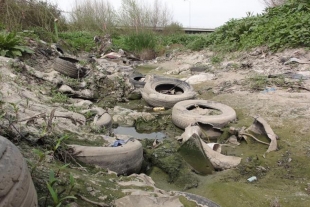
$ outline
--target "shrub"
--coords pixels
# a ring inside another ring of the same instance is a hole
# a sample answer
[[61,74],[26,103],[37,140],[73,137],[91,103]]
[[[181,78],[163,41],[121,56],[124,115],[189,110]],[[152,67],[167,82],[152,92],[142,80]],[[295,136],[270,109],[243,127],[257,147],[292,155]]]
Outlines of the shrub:
[[207,38],[206,45],[216,49],[230,51],[235,50],[246,49],[258,46],[265,45],[269,46],[270,49],[275,51],[281,48],[304,46],[309,47],[310,45],[310,39],[308,38],[310,33],[308,29],[310,26],[310,12],[309,14],[310,4],[307,0],[292,0],[283,5],[266,9],[264,13],[259,15],[254,16],[248,13],[248,17],[237,20],[238,19],[232,19],[224,25],[219,28]]
[[7,1],[0,1],[0,13],[1,15],[0,24],[5,25],[6,29],[12,31],[18,31],[35,27],[39,27],[43,28],[48,31],[54,31],[54,20],[58,19],[58,28],[65,28],[65,18],[61,14],[56,5],[50,4],[45,1],[35,0],[11,0]]

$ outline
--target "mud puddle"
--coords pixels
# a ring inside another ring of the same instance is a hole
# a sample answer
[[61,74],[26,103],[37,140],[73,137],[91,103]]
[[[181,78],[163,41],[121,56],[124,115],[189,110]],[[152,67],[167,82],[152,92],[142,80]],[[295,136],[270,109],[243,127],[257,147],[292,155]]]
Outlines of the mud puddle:
[[124,127],[120,126],[114,129],[113,130],[114,134],[122,134],[127,135],[140,139],[163,139],[167,136],[164,133],[160,132],[144,133],[140,133],[136,131],[135,127]]

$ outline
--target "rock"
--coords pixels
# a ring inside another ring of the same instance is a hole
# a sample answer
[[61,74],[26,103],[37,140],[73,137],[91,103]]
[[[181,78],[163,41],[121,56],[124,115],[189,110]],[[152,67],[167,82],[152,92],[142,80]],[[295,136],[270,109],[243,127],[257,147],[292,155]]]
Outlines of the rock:
[[213,80],[215,77],[215,75],[210,73],[199,73],[201,74],[194,75],[186,79],[182,79],[185,81],[189,83],[190,84],[198,84],[206,81]]

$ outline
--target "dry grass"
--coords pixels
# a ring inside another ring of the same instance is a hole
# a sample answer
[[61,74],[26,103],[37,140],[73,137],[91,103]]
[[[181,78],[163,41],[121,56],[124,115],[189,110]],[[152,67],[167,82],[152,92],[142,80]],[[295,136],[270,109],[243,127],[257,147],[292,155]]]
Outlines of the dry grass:
[[57,17],[58,21],[58,25],[62,25],[65,21],[57,7],[58,6],[49,3],[37,0],[0,0],[0,13],[1,17],[0,22],[2,28],[11,31],[16,31],[38,27],[42,28],[45,30],[50,32],[54,30],[54,21]]

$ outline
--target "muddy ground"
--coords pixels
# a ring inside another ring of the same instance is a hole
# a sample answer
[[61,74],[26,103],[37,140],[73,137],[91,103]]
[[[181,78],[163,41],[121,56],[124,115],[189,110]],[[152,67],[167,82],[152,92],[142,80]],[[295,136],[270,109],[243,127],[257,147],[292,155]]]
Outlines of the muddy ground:
[[[310,201],[310,166],[308,161],[310,156],[310,145],[307,140],[310,134],[309,130],[310,103],[310,63],[310,52],[301,48],[288,50],[276,53],[271,53],[260,47],[252,51],[226,54],[207,51],[193,52],[176,49],[168,55],[151,61],[138,64],[135,70],[144,74],[156,74],[180,78],[187,80],[193,75],[205,72],[209,80],[193,85],[198,94],[196,98],[217,101],[228,105],[236,110],[238,120],[229,125],[235,127],[250,126],[255,116],[259,115],[268,121],[274,131],[279,137],[277,151],[268,153],[263,157],[268,147],[252,140],[240,140],[241,144],[235,147],[223,146],[223,154],[239,156],[243,159],[241,163],[236,169],[215,172],[210,175],[204,176],[198,175],[191,171],[186,171],[181,178],[170,177],[163,170],[169,167],[164,167],[144,166],[143,172],[152,177],[156,185],[131,185],[124,187],[118,183],[129,182],[140,180],[139,176],[128,177],[124,176],[118,177],[114,174],[94,167],[82,166],[76,163],[66,168],[61,168],[63,159],[62,155],[57,155],[56,160],[52,152],[42,162],[38,160],[38,156],[32,149],[50,150],[49,143],[44,131],[40,131],[43,137],[38,142],[29,141],[13,140],[19,147],[28,161],[39,196],[41,206],[46,205],[45,198],[48,194],[45,184],[50,168],[59,173],[60,187],[68,185],[68,174],[72,173],[77,183],[73,191],[94,201],[108,203],[127,194],[131,191],[152,192],[158,188],[168,191],[175,190],[188,192],[200,195],[210,199],[224,207],[271,206],[308,206]],[[27,75],[24,68],[10,64],[15,75],[8,76],[1,74],[2,83],[12,78],[14,83],[33,91],[50,107],[64,107],[72,110],[68,104],[53,103],[50,99],[62,99],[49,91],[56,90],[54,85],[37,78]],[[179,136],[183,131],[173,126],[170,118],[171,110],[156,113],[160,121],[149,123],[137,122],[135,128],[152,130],[152,126],[158,125],[157,129],[166,134],[166,142],[159,150],[164,149],[163,159],[152,160],[162,166],[168,163],[179,164],[174,158],[166,162],[162,161],[166,154],[176,150],[177,144],[174,136]],[[109,102],[112,93],[104,92],[108,98],[95,103],[103,107],[112,109],[116,104],[127,108],[152,111],[143,100],[127,101],[115,98]],[[27,60],[27,64],[40,71],[52,71],[53,58],[38,58],[39,62]],[[96,141],[96,137],[101,131],[87,131],[88,140],[81,140],[90,145],[89,141]],[[162,151],[145,153],[153,158],[159,156]],[[197,206],[193,202],[183,201],[184,206]],[[89,202],[79,200],[80,206],[90,206]],[[246,180],[255,175],[258,181],[250,182]],[[18,110],[17,106],[12,104],[10,111],[14,114],[14,110]],[[294,61],[290,58],[297,58],[298,62]],[[2,94],[4,98],[11,94]],[[226,140],[217,140],[222,144]],[[1,67],[6,67],[2,61]],[[270,141],[265,138],[261,137],[265,141]],[[86,118],[91,121],[91,116]],[[50,145],[54,146],[55,140]]]

